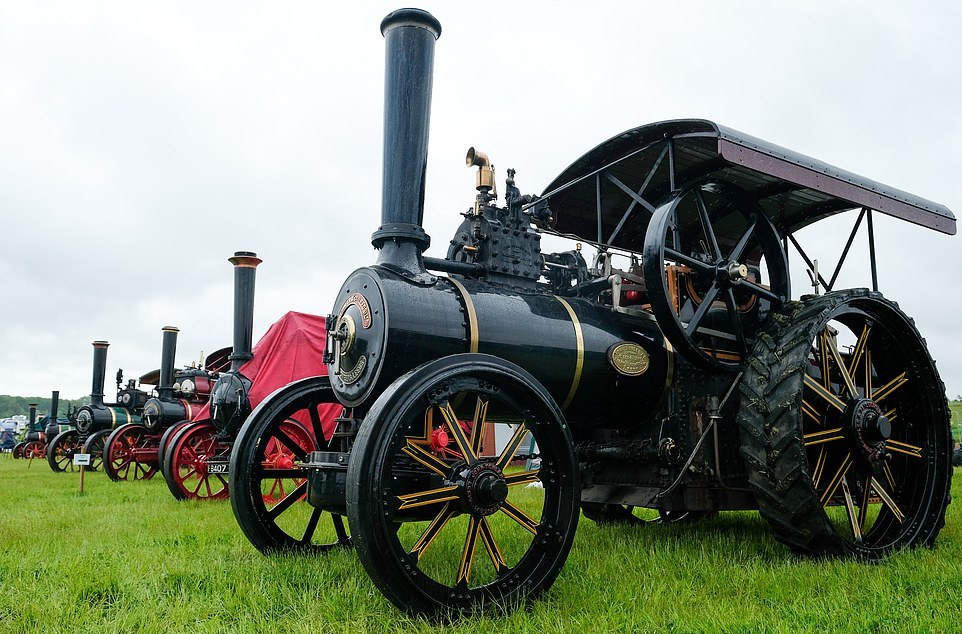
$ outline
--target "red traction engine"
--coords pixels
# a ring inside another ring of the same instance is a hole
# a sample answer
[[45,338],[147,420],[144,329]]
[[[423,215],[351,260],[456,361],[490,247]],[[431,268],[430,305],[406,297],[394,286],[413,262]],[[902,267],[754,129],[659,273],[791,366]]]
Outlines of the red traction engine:
[[[229,357],[230,367],[218,376],[208,403],[191,422],[180,426],[167,440],[162,463],[164,477],[172,494],[179,499],[225,499],[229,496],[230,460],[238,430],[252,410],[271,393],[291,382],[325,373],[327,369],[322,360],[326,334],[324,318],[290,311],[273,325],[252,349],[253,309],[256,268],[262,261],[252,252],[238,252],[228,260],[233,264],[235,285],[233,349]],[[264,458],[261,465],[265,486],[263,495],[269,505],[273,499],[283,499],[288,491],[302,486],[303,479],[288,478],[295,460],[301,460],[330,437],[334,417],[340,413],[340,407],[315,408],[313,415],[291,416],[269,431],[263,439]]]
[[152,478],[160,468],[162,448],[169,437],[183,426],[200,416],[216,378],[216,362],[224,356],[216,353],[209,358],[205,368],[186,368],[174,371],[178,328],[169,326],[163,328],[161,365],[156,380],[156,395],[147,400],[143,407],[139,423],[134,422],[123,425],[113,430],[105,440],[104,453],[104,470],[110,479],[115,481],[132,480],[144,480]]
[[[231,500],[236,519],[251,542],[265,553],[295,547],[317,551],[346,542],[344,515],[361,562],[377,588],[399,608],[416,615],[446,616],[486,611],[496,614],[545,592],[562,572],[581,514],[600,524],[641,522],[638,508],[661,514],[664,521],[707,518],[718,512],[757,509],[776,538],[801,554],[878,560],[901,549],[932,545],[944,524],[952,473],[948,405],[936,366],[914,322],[876,289],[873,212],[953,235],[957,220],[947,208],[705,120],[674,120],[644,125],[616,135],[578,159],[537,196],[521,194],[509,169],[503,206],[498,204],[491,161],[471,148],[466,163],[478,168],[474,206],[467,209],[443,260],[424,256],[431,240],[422,226],[433,54],[441,24],[424,10],[404,9],[390,14],[381,24],[387,47],[382,214],[372,240],[379,258],[345,278],[327,322],[329,375],[294,383],[265,398],[242,425],[231,456]],[[787,265],[790,245],[808,259],[794,232],[847,209],[867,220],[873,288],[838,289],[813,270],[819,293],[792,299]],[[326,445],[296,460],[289,477],[303,483],[271,506],[264,502],[268,437],[292,448],[300,446],[283,428],[287,421],[310,418],[321,403],[344,408]],[[589,244],[597,251],[589,267],[578,246],[564,253],[541,252],[544,233]],[[325,511],[333,525],[318,524]]]

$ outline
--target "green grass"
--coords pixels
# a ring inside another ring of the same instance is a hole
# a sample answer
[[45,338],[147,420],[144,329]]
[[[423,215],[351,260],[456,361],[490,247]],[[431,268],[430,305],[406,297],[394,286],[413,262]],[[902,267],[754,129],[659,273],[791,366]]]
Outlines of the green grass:
[[879,632],[958,631],[962,606],[962,504],[952,505],[936,548],[899,554],[880,564],[799,559],[771,539],[764,522],[754,513],[726,513],[695,526],[651,526],[601,529],[583,518],[571,555],[556,584],[533,608],[498,618],[465,619],[442,628],[404,616],[380,596],[351,551],[316,557],[263,557],[239,531],[228,503],[176,503],[162,481],[111,483],[101,473],[87,474],[85,495],[79,496],[78,474],[53,474],[45,463],[18,461],[0,455],[0,632],[305,632],[616,632],[816,632],[839,631]]

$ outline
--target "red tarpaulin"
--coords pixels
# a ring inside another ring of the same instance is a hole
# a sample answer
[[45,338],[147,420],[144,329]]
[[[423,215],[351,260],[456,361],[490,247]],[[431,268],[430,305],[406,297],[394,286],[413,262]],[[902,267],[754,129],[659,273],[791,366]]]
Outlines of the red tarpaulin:
[[[287,313],[273,324],[252,349],[253,357],[240,368],[240,373],[251,381],[249,396],[251,406],[255,407],[275,390],[295,381],[312,376],[327,375],[327,366],[321,361],[326,343],[326,321],[324,317],[291,311]],[[341,405],[335,402],[330,404],[322,404],[318,409],[326,438],[330,438],[335,425],[334,418],[341,413]],[[199,421],[210,419],[209,404],[205,404],[192,420]],[[306,418],[302,422],[310,430],[310,422],[305,415],[297,415],[297,419]]]

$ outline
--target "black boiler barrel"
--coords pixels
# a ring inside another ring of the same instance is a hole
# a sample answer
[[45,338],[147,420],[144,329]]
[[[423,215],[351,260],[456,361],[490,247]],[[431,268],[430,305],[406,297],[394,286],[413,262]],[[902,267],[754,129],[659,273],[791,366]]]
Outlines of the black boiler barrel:
[[544,293],[504,292],[504,288],[473,279],[441,278],[432,287],[418,284],[378,266],[357,270],[344,284],[338,302],[338,315],[353,324],[353,330],[331,375],[334,389],[342,403],[353,407],[382,392],[395,378],[425,362],[455,353],[476,352],[497,356],[517,364],[530,372],[547,388],[570,421],[587,423],[603,420],[606,427],[627,427],[641,423],[654,413],[664,397],[673,371],[673,354],[654,320],[617,314],[609,308],[576,298],[565,298]]

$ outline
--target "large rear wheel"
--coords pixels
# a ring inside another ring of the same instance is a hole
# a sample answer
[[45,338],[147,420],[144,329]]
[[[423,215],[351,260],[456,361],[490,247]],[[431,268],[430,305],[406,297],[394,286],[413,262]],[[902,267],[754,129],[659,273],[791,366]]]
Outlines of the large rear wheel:
[[944,524],[952,471],[950,463],[951,443],[948,408],[941,380],[926,346],[911,320],[896,305],[865,289],[854,289],[789,303],[772,316],[756,343],[741,384],[741,412],[742,451],[762,515],[770,522],[776,538],[801,552],[878,559],[901,548],[932,544]]
[[398,607],[412,614],[430,615],[503,609],[539,595],[554,582],[571,548],[579,515],[577,467],[566,422],[557,405],[541,385],[522,368],[488,355],[462,354],[428,363],[398,379],[376,401],[363,422],[352,452],[347,475],[347,503],[351,530],[362,562],[377,587]]

